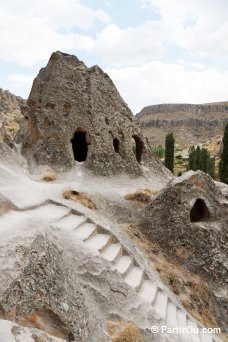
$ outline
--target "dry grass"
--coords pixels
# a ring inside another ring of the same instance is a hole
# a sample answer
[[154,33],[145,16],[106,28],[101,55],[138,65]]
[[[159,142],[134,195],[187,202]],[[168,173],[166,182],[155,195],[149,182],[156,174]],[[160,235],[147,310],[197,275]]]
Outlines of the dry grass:
[[8,212],[13,209],[15,209],[15,207],[11,202],[6,199],[2,200],[4,199],[0,199],[0,215],[4,214]]
[[143,339],[139,332],[138,328],[133,324],[132,323],[118,322],[113,322],[111,321],[107,323],[107,330],[111,338],[111,342],[143,342]]
[[63,196],[65,199],[75,201],[80,203],[86,207],[90,209],[95,210],[96,209],[96,205],[94,203],[85,193],[80,193],[74,190],[66,190],[65,192],[64,190]]
[[[157,243],[149,241],[141,232],[138,226],[131,224],[129,225],[123,225],[123,227],[131,237],[144,251],[153,263],[159,273],[162,280],[179,298],[183,306],[187,309],[190,314],[205,325],[211,327],[215,326],[215,327],[219,326],[216,321],[210,309],[212,302],[207,284],[201,277],[188,271],[175,261],[165,254]],[[183,258],[187,257],[191,252],[187,250],[178,250],[176,254],[180,255],[181,254]]]
[[138,204],[144,205],[149,203],[151,199],[151,195],[152,196],[156,195],[159,191],[153,190],[146,188],[145,189],[139,190],[133,193],[128,193],[130,194],[125,195],[125,199],[128,200],[134,201],[138,202]]
[[48,182],[52,182],[56,180],[57,178],[56,174],[54,172],[52,173],[53,172],[49,172],[47,173],[43,176],[42,180]]

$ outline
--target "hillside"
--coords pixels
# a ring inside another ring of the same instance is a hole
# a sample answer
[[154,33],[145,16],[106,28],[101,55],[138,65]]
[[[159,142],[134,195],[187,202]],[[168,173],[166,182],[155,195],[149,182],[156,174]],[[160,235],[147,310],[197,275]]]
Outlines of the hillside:
[[145,135],[147,136],[152,146],[164,145],[165,136],[169,131],[173,131],[176,141],[176,148],[181,150],[189,147],[195,144],[202,143],[219,136],[222,136],[224,124],[228,119],[228,102],[220,102],[214,103],[196,105],[192,104],[163,104],[144,107],[136,116],[144,130]]

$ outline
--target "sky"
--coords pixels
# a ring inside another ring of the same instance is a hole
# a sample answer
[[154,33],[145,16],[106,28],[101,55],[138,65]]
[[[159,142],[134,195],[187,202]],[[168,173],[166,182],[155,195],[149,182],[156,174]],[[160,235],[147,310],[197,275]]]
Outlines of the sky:
[[107,72],[114,82],[122,96],[134,113],[138,112],[145,106],[162,103],[202,103],[228,100],[228,0],[38,0],[1,0],[0,5],[0,87],[24,98],[28,97],[34,78],[42,67],[46,65],[52,52],[57,50],[75,55],[89,66],[97,64]]

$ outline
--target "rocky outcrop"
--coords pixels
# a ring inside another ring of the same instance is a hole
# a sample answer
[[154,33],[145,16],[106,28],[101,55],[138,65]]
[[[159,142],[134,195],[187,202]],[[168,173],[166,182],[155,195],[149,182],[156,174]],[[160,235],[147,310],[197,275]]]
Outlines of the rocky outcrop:
[[13,94],[6,90],[4,90],[0,88],[0,121],[4,123],[7,134],[8,134],[12,137],[16,134],[19,129],[19,123],[22,117],[20,107],[25,104],[25,102],[21,97],[13,95]]
[[116,174],[124,172],[134,175],[142,174],[141,164],[146,164],[153,170],[162,174],[167,174],[166,170],[151,152],[148,142],[144,137],[141,129],[135,120],[130,110],[119,94],[115,86],[107,74],[102,71],[97,65],[88,69],[83,62],[79,61],[77,57],[59,52],[54,52],[51,57],[46,67],[41,69],[33,84],[26,107],[23,111],[24,116],[28,119],[28,131],[23,144],[23,153],[29,158],[39,164],[46,164],[56,168],[71,168],[76,162],[84,162],[85,167],[100,175]]
[[62,258],[61,254],[55,245],[40,235],[34,241],[26,252],[26,258],[24,258],[25,265],[19,279],[15,279],[6,290],[5,292],[1,293],[0,308],[0,312],[1,318],[13,320],[21,325],[35,327],[51,333],[52,335],[66,339],[68,341],[72,341],[74,337],[77,340],[85,340],[88,335],[88,330],[86,320],[87,315],[82,294],[78,292],[74,292],[72,287],[65,286],[66,278],[70,279],[69,269]]
[[[1,172],[0,193],[14,204],[14,209],[0,217],[0,275],[4,282],[0,282],[0,318],[13,321],[20,325],[40,330],[53,336],[65,339],[67,341],[85,342],[89,341],[109,342],[111,333],[107,326],[115,325],[118,329],[113,338],[128,336],[141,336],[144,342],[161,341],[187,340],[179,336],[159,333],[153,336],[150,329],[153,325],[173,327],[177,326],[202,328],[202,324],[183,307],[178,297],[165,286],[153,264],[136,242],[130,238],[126,231],[103,215],[99,209],[91,210],[77,202],[64,198],[63,191],[66,186],[78,184],[72,174],[72,181],[67,177],[66,183],[49,184],[31,179],[31,175],[20,173],[20,169],[4,168],[0,165]],[[111,179],[105,178],[98,184],[85,175],[81,182],[81,186],[100,189],[100,184],[106,188]],[[114,199],[119,191],[117,184],[111,186],[112,192],[109,196]],[[139,178],[130,183],[138,186]],[[212,336],[206,336],[207,340],[212,342]],[[205,341],[200,339],[197,333],[197,341]]]
[[0,332],[1,342],[23,342],[27,341],[34,342],[64,342],[67,340],[60,339],[43,332],[43,331],[37,329],[25,327],[19,325],[10,321],[4,320],[0,320]]
[[148,204],[142,212],[140,226],[143,233],[152,241],[158,242],[163,251],[192,272],[200,275],[206,278],[214,297],[215,303],[215,311],[218,320],[224,327],[228,323],[224,319],[227,303],[226,279],[227,275],[227,247],[228,237],[227,233],[228,223],[228,209],[227,204],[222,194],[216,187],[211,177],[200,171],[195,172],[189,171],[181,177],[170,181],[166,187]]
[[160,144],[164,145],[165,136],[168,131],[173,131],[174,133],[177,145],[182,148],[186,148],[195,144],[206,141],[209,138],[213,138],[219,135],[222,135],[225,124],[228,120],[228,102],[216,103],[197,105],[189,104],[164,104],[145,107],[136,116],[143,128],[145,134],[149,139],[151,143],[155,146]]

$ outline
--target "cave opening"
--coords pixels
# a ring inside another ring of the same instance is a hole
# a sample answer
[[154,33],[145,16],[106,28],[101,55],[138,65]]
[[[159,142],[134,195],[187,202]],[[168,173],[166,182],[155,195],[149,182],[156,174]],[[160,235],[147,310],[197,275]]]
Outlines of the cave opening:
[[74,158],[76,161],[81,162],[85,161],[87,158],[88,148],[88,144],[86,140],[86,132],[81,132],[77,131],[77,133],[76,131],[72,140],[71,140],[74,157]]
[[119,140],[116,138],[114,138],[113,141],[113,146],[116,153],[119,153]]
[[137,162],[140,163],[141,161],[142,154],[143,148],[143,144],[141,140],[137,135],[134,135],[132,136],[135,142],[135,147],[134,145],[133,149]]
[[191,210],[190,214],[190,218],[191,222],[207,221],[209,218],[209,211],[204,201],[205,200],[199,199],[198,198],[195,202],[195,203]]

